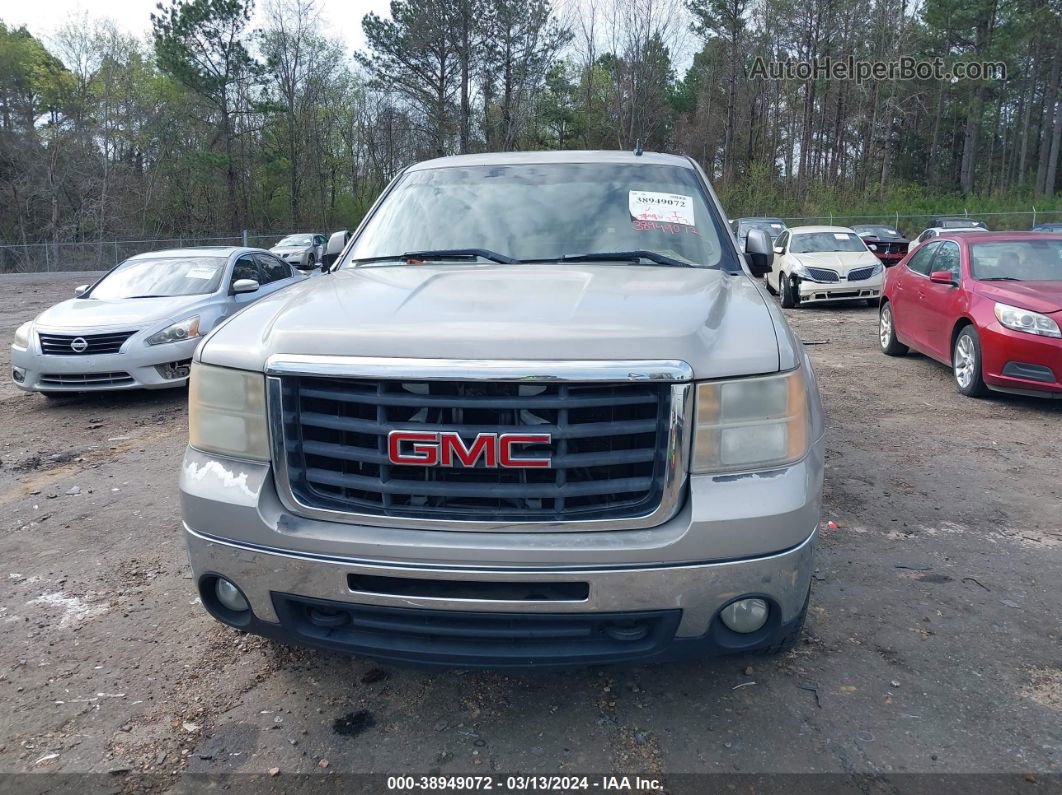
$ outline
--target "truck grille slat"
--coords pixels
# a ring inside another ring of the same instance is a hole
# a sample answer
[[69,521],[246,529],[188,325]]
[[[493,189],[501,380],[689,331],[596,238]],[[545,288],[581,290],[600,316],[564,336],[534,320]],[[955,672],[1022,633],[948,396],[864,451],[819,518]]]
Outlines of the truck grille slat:
[[[650,449],[620,450],[602,453],[587,453],[565,454],[558,443],[558,454],[552,457],[552,467],[599,466],[622,463],[633,463],[651,461],[655,455],[655,451]],[[303,443],[303,449],[306,454],[345,461],[357,461],[385,465],[389,465],[386,449],[370,449],[352,445],[346,445],[324,442],[309,441]],[[476,464],[482,468],[482,461]]]
[[[290,493],[304,506],[350,514],[391,517],[499,522],[589,520],[646,516],[660,506],[666,480],[672,385],[665,383],[624,382],[550,383],[377,379],[286,375],[279,378],[278,423],[282,417],[281,447]],[[551,444],[522,447],[520,456],[550,456],[550,467],[532,468],[487,467],[482,457],[471,467],[397,465],[389,461],[387,435],[394,430],[457,433],[467,446],[481,433],[549,433]]]
[[[519,425],[491,425],[463,426],[459,429],[472,437],[481,432],[502,433],[532,431],[552,434],[554,438],[566,438],[620,436],[653,432],[656,428],[656,420],[588,423],[582,426],[563,426],[547,424]],[[369,434],[386,434],[392,430],[409,429],[409,424],[393,423],[383,423],[339,416],[329,416],[313,412],[301,412],[302,426],[311,426],[338,431],[351,431]],[[418,423],[414,430],[433,431],[455,430],[452,425],[440,423]]]
[[[121,332],[79,335],[73,334],[54,334],[38,332],[42,353],[48,355],[60,355],[79,356],[118,353],[124,342],[137,332],[133,331]],[[86,347],[80,351],[74,350],[71,344],[80,339],[84,341]]]
[[[476,497],[483,495],[483,485],[473,481],[468,485],[452,482],[435,482],[427,480],[391,480],[382,482],[378,479],[339,473],[332,471],[313,468],[306,471],[306,478],[312,484],[349,487],[354,489],[375,490],[393,494],[436,495],[462,497]],[[490,492],[496,496],[511,497],[535,497],[574,496],[642,491],[651,485],[651,478],[630,478],[623,479],[596,481],[558,486],[554,483],[531,484],[527,483],[495,483],[490,485]]]

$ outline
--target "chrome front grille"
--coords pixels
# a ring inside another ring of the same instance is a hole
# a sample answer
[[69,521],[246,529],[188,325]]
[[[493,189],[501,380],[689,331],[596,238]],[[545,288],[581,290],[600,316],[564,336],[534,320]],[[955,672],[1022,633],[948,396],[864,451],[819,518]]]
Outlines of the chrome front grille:
[[39,383],[44,386],[81,387],[94,387],[130,384],[135,381],[128,372],[101,372],[99,373],[78,373],[44,374],[40,376]]
[[72,356],[117,353],[128,338],[132,336],[136,331],[119,332],[81,335],[38,333],[43,355],[68,355]]
[[837,272],[829,269],[807,267],[806,270],[808,277],[816,281],[824,283],[834,283],[840,281]]
[[868,279],[873,275],[875,268],[874,266],[852,270],[849,272],[847,277],[848,281],[860,281]]
[[[604,522],[611,526],[650,526],[668,518],[677,507],[679,488],[684,485],[690,386],[665,380],[594,381],[418,379],[286,374],[269,378],[271,423],[278,490],[294,511],[333,518],[418,527],[444,523],[452,529],[475,529],[485,523],[517,531],[522,523]],[[523,445],[519,457],[551,459],[548,468],[489,466],[482,455],[470,467],[454,458],[446,465],[422,466],[393,463],[389,454],[389,433],[406,431],[457,435],[467,450],[481,434],[549,434],[549,441]]]

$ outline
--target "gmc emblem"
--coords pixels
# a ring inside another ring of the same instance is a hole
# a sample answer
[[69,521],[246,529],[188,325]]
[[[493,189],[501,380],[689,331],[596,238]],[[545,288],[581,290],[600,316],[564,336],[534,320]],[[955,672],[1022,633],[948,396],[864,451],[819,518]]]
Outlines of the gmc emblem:
[[521,445],[540,444],[550,444],[551,434],[517,433],[479,433],[468,447],[457,432],[423,432],[399,430],[391,430],[388,435],[388,456],[391,463],[399,465],[414,466],[474,467],[482,457],[487,468],[551,468],[551,460],[548,456],[543,458],[521,457],[515,455],[514,447]]

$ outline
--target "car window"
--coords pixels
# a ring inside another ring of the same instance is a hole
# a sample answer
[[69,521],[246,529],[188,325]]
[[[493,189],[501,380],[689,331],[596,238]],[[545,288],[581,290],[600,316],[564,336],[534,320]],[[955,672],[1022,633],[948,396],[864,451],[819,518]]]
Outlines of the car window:
[[931,262],[933,256],[941,244],[938,242],[925,244],[917,250],[907,262],[907,267],[914,272],[924,275],[928,275]]
[[282,239],[277,243],[276,247],[298,247],[311,245],[311,236],[307,235],[292,235]]
[[1012,240],[971,244],[971,275],[976,279],[1000,279],[1026,281],[1062,281],[1062,239],[1040,239]]
[[957,281],[960,276],[960,254],[958,245],[950,241],[944,241],[937,247],[937,251],[930,266],[930,272],[949,272]]
[[237,261],[234,266],[231,282],[234,283],[239,280],[249,279],[262,283],[262,277],[256,264],[252,257],[248,255],[243,255]]
[[789,231],[783,231],[775,241],[775,247],[780,248],[784,251],[789,239]]
[[839,252],[859,252],[868,250],[859,235],[849,232],[812,232],[810,233],[793,233],[792,238],[792,253]]
[[407,171],[382,201],[345,257],[343,267],[357,266],[357,260],[428,250],[481,248],[520,260],[547,261],[569,255],[646,250],[698,266],[735,271],[738,267],[728,248],[721,245],[722,222],[693,168],[652,163],[593,163],[536,163],[435,168]]
[[318,235],[314,237],[314,245],[317,246],[324,244],[326,239],[323,235]]
[[292,274],[290,266],[273,256],[264,254],[256,254],[264,279],[263,283],[269,283],[285,279],[290,278]]
[[209,294],[218,289],[224,271],[225,257],[194,257],[182,256],[178,257],[158,257],[128,260],[112,270],[98,282],[87,296],[96,299],[109,300],[146,297],[168,297]]

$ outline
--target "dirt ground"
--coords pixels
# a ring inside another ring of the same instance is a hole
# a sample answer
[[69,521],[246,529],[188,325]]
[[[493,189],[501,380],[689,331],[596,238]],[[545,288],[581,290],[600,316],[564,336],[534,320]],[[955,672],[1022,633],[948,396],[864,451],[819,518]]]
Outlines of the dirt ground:
[[945,368],[922,357],[886,358],[877,349],[875,309],[853,307],[790,309],[789,318],[810,348],[828,415],[828,473],[811,613],[802,644],[781,658],[727,658],[663,666],[530,675],[381,668],[369,661],[281,647],[216,624],[198,604],[181,536],[176,480],[186,436],[184,390],[51,400],[17,392],[6,373],[13,329],[87,280],[84,274],[0,276],[0,648],[0,773],[96,772],[118,789],[147,787],[139,772],[157,774],[152,787],[179,787],[181,774],[199,772],[318,773],[555,773],[830,772],[854,782],[904,771],[1045,774],[1062,772],[1062,460],[1062,403],[1006,396],[980,401],[958,395]]

